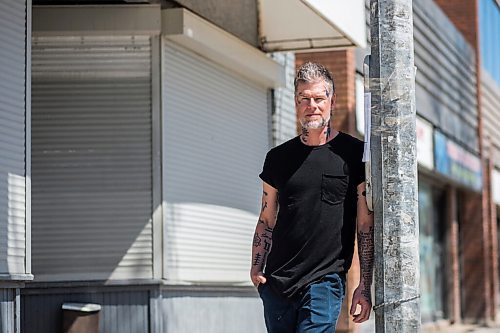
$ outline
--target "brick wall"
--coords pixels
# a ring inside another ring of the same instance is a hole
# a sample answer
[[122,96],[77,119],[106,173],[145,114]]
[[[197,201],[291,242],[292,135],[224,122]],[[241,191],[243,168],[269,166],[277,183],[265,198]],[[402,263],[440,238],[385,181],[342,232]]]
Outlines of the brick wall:
[[462,192],[462,196],[460,202],[460,210],[459,221],[460,227],[460,248],[462,263],[461,272],[462,286],[462,305],[461,303],[463,317],[466,322],[484,322],[491,312],[492,299],[492,295],[488,281],[488,277],[491,269],[487,259],[487,248],[485,245],[487,238],[483,225],[486,219],[482,219],[482,200],[481,196],[470,192]]
[[473,48],[478,49],[478,4],[476,0],[456,0],[452,1],[448,0],[434,0],[441,8]]

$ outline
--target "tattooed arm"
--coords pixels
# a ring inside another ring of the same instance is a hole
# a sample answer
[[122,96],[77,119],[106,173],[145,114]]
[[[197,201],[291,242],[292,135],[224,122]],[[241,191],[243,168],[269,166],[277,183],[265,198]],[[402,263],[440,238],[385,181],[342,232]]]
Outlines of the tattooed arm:
[[[361,275],[359,285],[354,292],[350,312],[355,323],[361,323],[369,319],[372,305],[371,300],[371,289],[373,273],[374,255],[374,237],[373,214],[368,209],[366,201],[366,190],[364,182],[357,186],[358,195],[357,206],[357,233],[358,251]],[[360,311],[356,312],[358,305],[360,306]]]
[[278,208],[278,193],[276,189],[264,182],[263,184],[262,207],[255,231],[252,249],[252,258],[250,274],[252,282],[256,287],[261,283],[266,283],[266,280],[263,274],[263,271],[267,257],[271,249],[272,243],[272,237],[273,229],[275,225]]

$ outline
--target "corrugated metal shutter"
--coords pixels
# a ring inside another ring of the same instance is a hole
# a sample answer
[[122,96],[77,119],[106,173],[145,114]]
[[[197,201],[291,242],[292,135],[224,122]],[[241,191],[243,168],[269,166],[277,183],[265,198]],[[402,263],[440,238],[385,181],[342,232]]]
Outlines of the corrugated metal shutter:
[[16,328],[16,312],[16,289],[0,289],[0,318],[2,319],[0,322],[0,333],[5,333],[20,332]]
[[56,333],[61,332],[61,305],[66,302],[87,303],[94,303],[102,305],[99,314],[99,332],[104,333],[153,333],[154,331],[149,329],[150,325],[149,318],[149,292],[145,290],[134,290],[134,286],[129,286],[117,289],[104,289],[100,287],[89,289],[85,287],[78,287],[59,289],[56,292],[53,288],[49,294],[46,289],[25,288],[21,290],[22,307],[21,318],[21,333]]
[[151,218],[152,214],[151,97],[151,43],[149,37],[105,36],[80,37],[37,37],[33,39],[32,76],[32,234],[33,270],[37,280],[50,280],[146,278],[152,278],[152,239]]
[[267,90],[227,70],[216,64],[171,43],[165,41],[163,67],[163,188],[165,235],[165,277],[173,282],[224,282],[243,283],[248,282],[248,270],[250,266],[251,240],[260,209],[261,183],[258,177],[269,143],[269,116],[267,100]]
[[295,57],[294,53],[288,52],[282,53],[271,53],[272,58],[283,66],[286,72],[286,85],[282,88],[278,88],[274,90],[274,107],[272,116],[273,138],[273,144],[276,146],[296,136],[297,134],[297,119],[294,101],[294,88],[295,66]]
[[26,202],[25,155],[25,117],[26,113],[25,102],[26,85],[25,80],[25,73],[26,5],[26,1],[6,0],[0,0],[0,125],[0,274],[25,273],[26,242],[25,237]]
[[416,101],[417,113],[427,119],[465,147],[475,152],[479,151],[477,127],[476,73],[474,51],[457,29],[436,4],[431,0],[413,1],[415,64],[418,70],[416,77]]

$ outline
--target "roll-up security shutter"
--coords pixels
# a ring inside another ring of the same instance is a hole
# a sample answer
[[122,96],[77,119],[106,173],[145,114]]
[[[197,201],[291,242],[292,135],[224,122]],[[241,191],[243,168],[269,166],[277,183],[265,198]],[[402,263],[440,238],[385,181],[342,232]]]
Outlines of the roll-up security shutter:
[[32,92],[32,167],[33,181],[32,186],[33,270],[37,279],[63,280],[120,278],[152,278],[152,239],[151,218],[152,214],[151,97],[151,43],[149,37],[113,36],[37,37],[33,39]]
[[25,81],[26,51],[26,1],[0,0],[0,132],[0,274],[8,274],[25,273],[26,243],[26,201],[25,134],[25,124],[26,108],[25,103],[26,85]]
[[248,274],[252,236],[259,213],[262,188],[258,175],[261,170],[264,157],[269,147],[269,118],[266,88],[258,85],[200,56],[165,40],[163,50],[163,183],[165,250],[164,277],[173,282],[195,282],[248,283]]

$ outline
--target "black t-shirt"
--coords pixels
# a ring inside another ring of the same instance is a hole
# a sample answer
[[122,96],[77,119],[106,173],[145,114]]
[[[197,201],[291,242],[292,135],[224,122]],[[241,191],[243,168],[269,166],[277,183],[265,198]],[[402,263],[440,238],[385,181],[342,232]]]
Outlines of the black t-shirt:
[[272,149],[268,152],[260,178],[279,191],[279,210],[272,238],[272,248],[266,263],[265,274],[271,287],[278,292],[288,297],[292,297],[304,287],[330,273],[347,272],[352,262],[356,226],[357,185],[365,181],[364,164],[362,160],[364,146],[363,142],[349,135],[340,132],[335,138],[322,146],[307,146],[301,142],[300,137],[296,137]]

